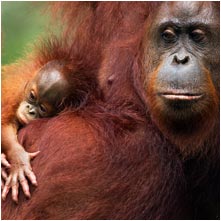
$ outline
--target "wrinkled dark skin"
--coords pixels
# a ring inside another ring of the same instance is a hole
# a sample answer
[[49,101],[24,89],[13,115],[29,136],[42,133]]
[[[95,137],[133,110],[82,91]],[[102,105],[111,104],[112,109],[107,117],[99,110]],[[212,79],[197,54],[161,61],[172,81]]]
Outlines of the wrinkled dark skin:
[[[214,50],[219,48],[219,21],[217,17],[218,10],[213,9],[208,2],[171,2],[163,4],[162,9],[156,18],[147,37],[153,44],[150,53],[148,48],[144,53],[148,55],[151,53],[153,57],[145,59],[145,62],[150,62],[151,66],[154,64],[157,69],[148,69],[144,70],[147,74],[146,86],[149,92],[147,98],[153,113],[153,119],[160,126],[161,130],[173,140],[177,145],[183,145],[185,149],[192,145],[192,138],[201,131],[201,136],[205,131],[205,125],[214,125],[211,117],[218,109],[218,98],[217,91],[219,87],[219,50]],[[184,140],[180,139],[182,135]],[[202,118],[202,113],[205,113]]]

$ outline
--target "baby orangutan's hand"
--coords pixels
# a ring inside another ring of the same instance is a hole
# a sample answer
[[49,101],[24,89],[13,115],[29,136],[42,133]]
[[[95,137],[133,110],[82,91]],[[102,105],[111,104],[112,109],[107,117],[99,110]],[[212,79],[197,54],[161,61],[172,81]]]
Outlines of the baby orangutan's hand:
[[30,163],[31,159],[32,159],[37,156],[40,151],[35,152],[33,153],[29,153],[24,150],[22,146],[18,146],[18,147],[13,149],[13,151],[7,153],[7,160],[4,155],[0,156],[2,157],[2,165],[9,169],[7,178],[6,176],[4,168],[3,168],[2,172],[4,176],[3,178],[5,182],[2,192],[2,198],[4,201],[11,187],[12,191],[12,200],[17,203],[18,203],[18,194],[19,182],[21,186],[24,193],[27,198],[30,198],[30,194],[28,182],[26,178],[27,177],[33,185],[37,186],[36,176],[35,175],[32,171],[32,169]]
[[1,166],[2,164],[1,171],[1,189],[5,188],[4,187],[4,184],[7,178],[8,177],[7,172],[6,170],[10,168],[11,166],[8,161],[7,162],[6,156],[3,152],[1,155]]

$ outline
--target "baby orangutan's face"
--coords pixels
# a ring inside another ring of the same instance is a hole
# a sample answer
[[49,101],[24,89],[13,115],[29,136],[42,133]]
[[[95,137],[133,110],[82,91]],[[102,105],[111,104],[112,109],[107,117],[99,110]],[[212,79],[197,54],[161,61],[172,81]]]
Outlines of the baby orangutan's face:
[[26,125],[27,124],[31,121],[37,118],[46,117],[52,116],[55,111],[55,107],[46,102],[40,102],[41,99],[38,97],[38,93],[36,89],[35,91],[35,88],[30,88],[32,89],[28,90],[25,96],[25,100],[23,100],[20,104],[16,114],[18,120],[22,125]]
[[27,124],[34,119],[48,117],[52,116],[58,113],[59,105],[61,105],[63,99],[64,99],[67,92],[67,85],[68,85],[66,81],[63,77],[61,72],[54,68],[46,68],[42,68],[37,74],[33,80],[26,85],[24,99],[20,104],[16,114],[18,121],[23,125]]

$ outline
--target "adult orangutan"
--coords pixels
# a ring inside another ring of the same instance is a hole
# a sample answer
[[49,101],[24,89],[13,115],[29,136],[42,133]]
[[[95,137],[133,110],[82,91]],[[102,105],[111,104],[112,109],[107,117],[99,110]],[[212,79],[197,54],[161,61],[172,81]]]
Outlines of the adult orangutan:
[[[22,194],[18,207],[9,199],[2,204],[3,219],[219,219],[219,2],[166,2],[160,3],[140,2],[100,2],[91,4],[87,3],[65,3],[66,14],[65,18],[68,25],[67,33],[72,34],[72,47],[80,47],[82,61],[89,70],[96,64],[93,74],[98,77],[99,88],[102,92],[102,98],[89,97],[84,107],[76,112],[69,110],[53,118],[36,121],[30,124],[19,133],[21,144],[29,151],[35,151],[38,147],[41,152],[33,162],[33,168],[38,178],[38,187],[32,190],[32,198],[27,202]],[[72,23],[76,25],[75,31],[72,33]],[[73,55],[73,50],[68,56]]]

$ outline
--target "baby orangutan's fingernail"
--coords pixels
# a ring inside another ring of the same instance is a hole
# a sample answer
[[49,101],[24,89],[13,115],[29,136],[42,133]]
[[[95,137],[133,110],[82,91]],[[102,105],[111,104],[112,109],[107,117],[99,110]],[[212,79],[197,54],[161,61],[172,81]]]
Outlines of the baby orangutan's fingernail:
[[35,186],[38,186],[38,184],[36,180],[35,182],[33,182],[34,187]]

